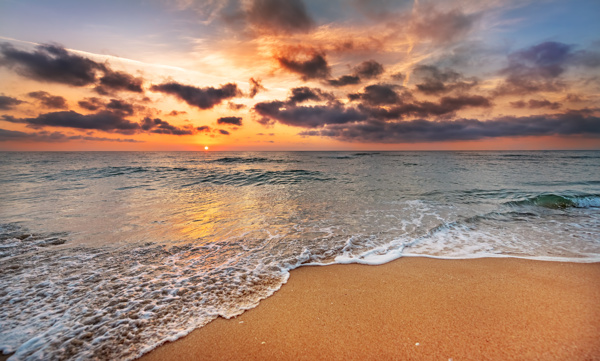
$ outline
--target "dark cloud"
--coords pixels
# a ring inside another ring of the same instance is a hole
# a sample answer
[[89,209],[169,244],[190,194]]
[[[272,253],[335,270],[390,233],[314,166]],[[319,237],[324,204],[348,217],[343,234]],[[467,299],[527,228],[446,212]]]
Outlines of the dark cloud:
[[430,121],[422,119],[396,122],[372,121],[357,123],[332,125],[319,130],[304,131],[299,135],[310,136],[323,136],[345,141],[397,143],[431,142],[475,140],[503,137],[541,136],[577,136],[600,137],[600,117],[588,116],[575,112],[569,113],[550,115],[523,117],[502,117],[485,121],[473,119],[464,119],[440,121]]
[[66,99],[61,96],[54,96],[44,91],[38,91],[34,92],[27,93],[29,97],[39,100],[41,105],[46,108],[53,109],[67,109],[68,105]]
[[[475,107],[488,108],[492,106],[490,99],[482,96],[476,96],[464,95],[452,97],[448,96],[440,98],[438,102],[422,101],[424,102],[415,101],[406,91],[400,96],[396,90],[404,89],[398,85],[376,84],[364,88],[363,92],[349,95],[351,100],[360,102],[356,108],[351,107],[335,100],[331,94],[325,93],[327,97],[323,97],[323,92],[318,89],[304,87],[292,89],[292,95],[285,101],[273,101],[256,103],[253,109],[255,113],[262,117],[257,121],[266,126],[271,126],[276,121],[287,125],[310,128],[369,120],[387,120],[402,119],[408,117],[435,117],[451,115],[464,108]],[[299,106],[298,103],[309,100],[322,101],[327,99],[327,105],[305,106]]]
[[111,99],[109,103],[105,105],[107,109],[123,115],[133,115],[134,113],[134,108],[133,104],[125,102],[125,101],[117,99]]
[[364,103],[372,106],[385,105],[397,104],[401,102],[401,98],[395,89],[400,89],[401,87],[396,85],[382,84],[376,84],[365,87],[362,93],[348,94],[349,99],[353,101],[360,100]]
[[253,0],[245,15],[246,19],[256,28],[264,31],[282,33],[306,32],[314,26],[314,22],[307,13],[306,8],[302,0]]
[[223,135],[230,135],[230,132],[226,130],[220,129],[219,128],[218,132]]
[[171,112],[166,115],[171,116],[175,116],[187,114],[187,112],[186,111],[182,111],[172,110]]
[[571,63],[578,66],[582,66],[590,68],[595,68],[600,67],[600,53],[592,51],[586,50],[579,50],[572,55]]
[[473,78],[465,79],[463,75],[450,69],[441,70],[434,66],[430,65],[421,65],[414,68],[414,76],[422,82],[416,84],[417,89],[425,94],[434,95],[447,93],[455,90],[464,91],[468,90],[477,85],[477,79]]
[[246,105],[242,104],[235,103],[231,102],[228,102],[228,109],[236,111],[246,108]]
[[143,80],[142,78],[137,78],[129,74],[123,72],[119,72],[107,70],[103,76],[99,79],[99,84],[95,89],[99,94],[106,95],[111,93],[111,91],[127,91],[140,93],[143,92],[142,86]]
[[171,82],[158,85],[153,85],[150,89],[156,92],[160,92],[173,95],[192,106],[195,106],[201,109],[210,109],[222,103],[224,100],[233,98],[241,95],[241,92],[235,83],[230,83],[223,85],[219,88],[210,87],[200,88],[192,86],[180,84],[175,82]]
[[264,116],[256,120],[257,122],[267,128],[270,128],[274,126],[276,122],[275,120],[270,118],[266,116]]
[[99,94],[107,95],[114,91],[129,91],[139,93],[143,92],[142,86],[143,80],[126,73],[111,70],[109,66],[78,55],[68,51],[60,45],[38,45],[33,52],[22,51],[14,48],[10,43],[2,43],[0,47],[0,66],[6,66],[12,68],[20,75],[42,82],[54,82],[76,86],[97,85],[95,89]]
[[512,94],[521,95],[538,92],[553,92],[562,91],[566,86],[560,77],[571,67],[578,67],[595,68],[600,67],[600,53],[587,50],[575,50],[575,46],[557,42],[546,42],[514,52],[508,55],[508,66],[499,72],[506,77],[496,90],[497,95]]
[[460,96],[456,97],[441,97],[438,103],[426,101],[422,102],[405,103],[387,108],[377,107],[362,104],[358,107],[363,113],[368,114],[371,119],[387,120],[392,119],[402,119],[406,117],[432,117],[445,116],[453,114],[462,109],[470,107],[477,107],[488,108],[493,105],[489,99],[482,96]]
[[190,125],[179,127],[174,126],[158,118],[152,119],[148,117],[144,118],[141,123],[132,122],[125,118],[123,113],[107,111],[105,110],[97,113],[84,115],[73,111],[65,111],[42,114],[35,118],[17,118],[5,115],[1,118],[9,122],[26,124],[32,128],[42,128],[47,126],[89,130],[99,130],[107,132],[126,134],[134,134],[143,132],[147,132],[160,134],[189,135],[196,133],[194,127]]
[[0,96],[0,110],[9,110],[13,108],[13,107],[22,103],[24,103],[24,101],[19,100],[19,99],[7,96],[1,95]]
[[83,86],[93,84],[97,81],[97,71],[107,71],[106,66],[75,54],[70,53],[62,47],[57,45],[38,45],[33,53],[18,50],[8,43],[4,43],[0,45],[0,52],[2,56],[0,59],[0,65],[8,66],[15,69],[21,75],[36,80],[46,82],[56,82],[76,86]]
[[85,98],[77,103],[80,107],[91,111],[95,111],[105,106],[105,103],[100,99],[96,97],[92,97],[88,98]]
[[391,77],[393,80],[400,81],[404,81],[406,77],[403,73],[399,72],[391,75]]
[[291,88],[291,94],[287,101],[288,104],[293,105],[307,101],[311,100],[314,101],[318,101],[333,100],[334,98],[333,94],[323,91],[317,88],[301,87]]
[[99,141],[120,142],[137,143],[144,142],[133,139],[111,138],[77,135],[66,135],[60,132],[49,132],[43,131],[30,133],[0,129],[0,141],[23,141],[46,142],[64,142],[72,140]]
[[363,62],[354,68],[355,74],[361,78],[366,79],[371,79],[376,78],[381,75],[384,71],[383,66],[379,63],[373,60],[369,60]]
[[195,130],[193,126],[189,125],[182,127],[173,126],[167,122],[162,120],[158,118],[152,119],[149,117],[145,117],[141,123],[141,129],[148,132],[153,133],[160,134],[183,135],[191,135],[195,133]]
[[250,98],[254,98],[258,92],[266,90],[266,89],[262,84],[260,79],[249,78],[251,79],[249,80],[250,86],[250,90],[249,94]]
[[328,124],[337,124],[365,120],[367,116],[352,108],[345,108],[339,103],[335,103],[324,106],[298,106],[290,105],[280,101],[267,102],[257,103],[254,107],[254,111],[263,117],[259,122],[264,125],[271,125],[274,120],[287,125],[310,128],[319,127]]
[[564,88],[564,85],[559,78],[565,71],[572,54],[573,46],[557,42],[546,42],[509,54],[508,59],[508,66],[500,71],[500,74],[505,76],[504,82],[500,84],[496,91],[498,95],[509,94],[515,94],[520,95],[543,91],[549,92],[558,91]]
[[431,7],[424,7],[415,13],[409,25],[410,30],[414,33],[421,39],[426,39],[439,44],[453,42],[464,38],[473,28],[475,24],[481,16],[480,14],[466,14],[458,10],[454,10],[447,12],[441,12]]
[[353,75],[345,75],[335,79],[331,79],[327,81],[329,85],[335,86],[336,87],[340,87],[348,85],[352,85],[359,84],[360,82],[360,77]]
[[211,128],[208,126],[201,126],[196,128],[196,130],[199,132],[210,132]]
[[227,125],[231,125],[242,126],[242,117],[238,117],[230,116],[228,117],[222,117],[217,120],[217,123],[221,125],[225,124]]
[[329,85],[337,87],[359,84],[361,81],[361,79],[371,79],[379,77],[383,73],[384,69],[382,65],[377,62],[373,60],[363,62],[354,68],[354,73],[351,75],[345,75],[340,77],[336,79],[331,79],[327,81]]
[[134,134],[140,130],[140,124],[125,119],[122,115],[107,111],[102,111],[98,113],[85,115],[72,111],[61,111],[37,115],[37,118],[15,118],[10,116],[4,115],[3,120],[16,123],[23,123],[33,128],[39,128],[47,126],[75,128],[76,129],[99,130],[109,132],[113,132],[125,134]]
[[538,100],[534,99],[530,99],[527,103],[523,101],[510,102],[511,106],[515,108],[525,108],[534,109],[547,108],[555,110],[560,108],[561,104],[557,102],[551,102],[546,99]]
[[302,80],[306,81],[312,79],[326,79],[330,77],[331,71],[324,54],[313,51],[309,51],[307,59],[298,59],[293,57],[293,55],[283,55],[276,57],[280,65],[287,70],[301,75]]

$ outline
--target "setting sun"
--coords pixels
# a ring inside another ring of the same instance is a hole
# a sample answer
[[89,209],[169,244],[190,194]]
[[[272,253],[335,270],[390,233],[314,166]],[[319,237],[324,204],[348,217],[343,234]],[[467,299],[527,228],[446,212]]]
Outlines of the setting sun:
[[205,145],[204,150],[208,150],[209,148],[210,147],[206,146]]

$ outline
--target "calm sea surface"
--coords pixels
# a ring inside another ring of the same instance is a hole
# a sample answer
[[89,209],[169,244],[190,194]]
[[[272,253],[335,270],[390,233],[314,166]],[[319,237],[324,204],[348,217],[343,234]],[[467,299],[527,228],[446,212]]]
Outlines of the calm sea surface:
[[356,152],[158,153],[61,153],[0,153],[0,350],[17,353],[10,359],[131,359],[167,340],[174,340],[220,316],[232,317],[252,307],[281,287],[292,269],[305,264],[356,263],[379,264],[403,256],[429,256],[442,258],[519,257],[553,261],[600,262],[600,152]]

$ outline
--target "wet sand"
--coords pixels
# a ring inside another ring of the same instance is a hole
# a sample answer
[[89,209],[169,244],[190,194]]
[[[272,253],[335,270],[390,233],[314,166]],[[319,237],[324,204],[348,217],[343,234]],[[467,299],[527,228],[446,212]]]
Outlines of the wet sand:
[[600,263],[584,264],[535,261],[513,259],[442,260],[406,257],[381,266],[341,265],[322,267],[302,267],[291,272],[290,280],[273,296],[261,302],[258,307],[230,320],[220,318],[176,342],[168,343],[145,355],[140,360],[311,360],[319,359],[486,360],[600,360]]

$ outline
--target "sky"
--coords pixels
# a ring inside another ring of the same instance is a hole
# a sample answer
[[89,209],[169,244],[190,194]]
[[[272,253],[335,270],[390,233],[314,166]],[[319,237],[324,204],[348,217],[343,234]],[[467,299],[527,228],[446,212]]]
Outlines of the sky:
[[302,150],[477,150],[600,149],[600,2],[596,0],[491,0],[487,1],[463,0],[430,1],[422,0],[122,0],[86,1],[64,0],[0,0],[0,150],[189,150],[251,151]]

